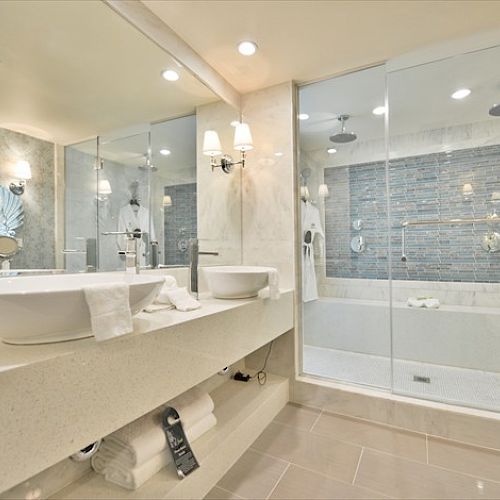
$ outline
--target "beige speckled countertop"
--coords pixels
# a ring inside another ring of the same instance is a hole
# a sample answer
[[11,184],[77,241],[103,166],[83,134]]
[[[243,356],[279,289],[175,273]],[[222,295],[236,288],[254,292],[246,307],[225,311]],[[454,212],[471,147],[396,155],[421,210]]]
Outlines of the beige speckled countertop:
[[62,343],[33,346],[16,346],[0,344],[0,422],[0,492],[5,490],[64,458],[90,443],[106,435],[206,379],[222,368],[236,362],[280,335],[293,328],[293,290],[282,290],[281,299],[274,301],[267,299],[220,300],[201,296],[202,308],[192,312],[166,311],[140,314],[134,317],[134,333],[99,343],[91,338]]

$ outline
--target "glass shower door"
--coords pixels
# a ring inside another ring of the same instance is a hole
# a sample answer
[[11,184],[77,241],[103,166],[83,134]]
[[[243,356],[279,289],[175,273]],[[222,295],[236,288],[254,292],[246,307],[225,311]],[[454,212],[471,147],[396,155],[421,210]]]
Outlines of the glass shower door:
[[500,225],[497,219],[500,205],[500,106],[493,106],[500,101],[499,83],[500,79],[500,48],[496,47],[388,73],[389,118],[391,238],[392,242],[394,393],[492,410],[500,410]]
[[302,373],[338,381],[387,389],[391,388],[391,371],[389,243],[387,203],[385,123],[385,66],[380,66],[299,87],[299,136],[300,144],[299,167],[301,202],[302,306],[303,325]]

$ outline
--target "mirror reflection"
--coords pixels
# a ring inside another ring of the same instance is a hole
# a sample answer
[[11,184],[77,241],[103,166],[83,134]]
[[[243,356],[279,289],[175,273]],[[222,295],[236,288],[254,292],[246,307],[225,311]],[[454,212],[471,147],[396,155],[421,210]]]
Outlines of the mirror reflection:
[[[198,113],[203,106],[217,101],[216,96],[161,49],[101,2],[27,2],[1,2],[0,11],[0,234],[4,241],[0,250],[3,273],[14,274],[14,270],[47,270],[73,272],[113,271],[124,269],[127,236],[115,233],[134,232],[137,239],[138,265],[143,268],[163,266],[186,266],[189,262],[189,240],[198,237],[216,242],[225,241],[228,249],[240,248],[238,208],[207,218],[207,210],[218,202],[210,186],[226,183],[235,206],[241,202],[239,171],[228,180],[212,174],[204,156],[201,166],[207,173],[197,175],[197,144],[204,129],[197,130]],[[238,116],[229,106],[219,103],[228,119],[226,127],[231,133],[229,123]],[[166,69],[177,72],[178,81],[166,81],[161,75]],[[199,211],[205,211],[203,224],[206,228],[199,237]],[[204,206],[199,208],[197,201],[201,194]],[[92,22],[92,38],[86,27]],[[10,251],[13,238],[17,251]]]

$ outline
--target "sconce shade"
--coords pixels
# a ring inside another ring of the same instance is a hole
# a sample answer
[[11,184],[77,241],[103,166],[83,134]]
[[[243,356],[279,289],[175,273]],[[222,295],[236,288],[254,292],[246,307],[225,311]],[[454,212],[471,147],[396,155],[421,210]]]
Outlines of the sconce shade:
[[110,182],[106,179],[100,179],[98,183],[98,194],[103,195],[107,195],[112,194],[112,190],[110,184]]
[[234,142],[234,149],[242,152],[247,151],[253,149],[253,141],[250,129],[248,123],[240,123],[235,127]]
[[222,154],[222,149],[219,137],[216,131],[212,130],[208,130],[204,132],[203,150],[203,154],[209,156],[214,156]]
[[463,187],[462,192],[464,196],[470,196],[474,194],[473,188],[471,184],[469,183],[467,183],[463,185]]
[[172,200],[170,195],[164,195],[163,198],[163,205],[164,207],[168,206],[172,206]]
[[16,163],[14,171],[14,176],[16,179],[23,180],[28,180],[32,178],[30,162],[23,160],[21,160]]
[[329,192],[328,187],[326,184],[320,184],[318,189],[318,193],[319,197],[324,198],[328,197],[329,196]]
[[301,198],[305,200],[309,200],[310,199],[310,195],[309,190],[307,186],[301,186],[300,190],[301,196]]

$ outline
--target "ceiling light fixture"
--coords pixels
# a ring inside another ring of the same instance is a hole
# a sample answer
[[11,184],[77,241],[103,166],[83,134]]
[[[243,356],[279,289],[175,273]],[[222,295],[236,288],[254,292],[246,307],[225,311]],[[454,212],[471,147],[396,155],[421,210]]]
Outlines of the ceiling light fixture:
[[301,113],[298,115],[298,119],[303,121],[304,120],[305,120],[309,119],[309,115],[305,113]]
[[276,152],[273,154],[277,157],[281,157],[283,156],[283,152]]
[[170,81],[175,81],[179,80],[180,76],[179,75],[176,71],[169,69],[162,71],[162,76],[165,80]]
[[465,98],[471,94],[471,90],[467,88],[463,88],[457,90],[451,94],[451,98],[455,99],[456,100],[460,100]]
[[245,56],[250,56],[256,53],[257,47],[256,43],[255,43],[251,41],[243,41],[238,44],[238,49],[239,53]]
[[386,107],[384,106],[376,106],[372,111],[373,114],[378,116],[383,115],[386,113]]
[[166,156],[170,155],[171,153],[171,151],[167,149],[160,149],[159,152],[161,155]]
[[328,150],[327,148],[327,153],[332,154],[336,153],[337,151],[337,149],[333,148],[329,148]]

